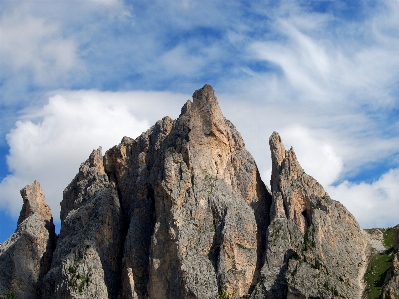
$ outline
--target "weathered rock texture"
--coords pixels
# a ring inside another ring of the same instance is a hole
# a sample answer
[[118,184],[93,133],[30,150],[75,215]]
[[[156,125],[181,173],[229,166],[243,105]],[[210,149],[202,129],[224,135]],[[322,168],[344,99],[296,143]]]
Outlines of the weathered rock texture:
[[265,263],[261,272],[261,281],[250,298],[332,298],[336,297],[349,298],[361,298],[362,292],[362,280],[367,262],[366,254],[368,249],[368,243],[354,217],[338,202],[331,199],[320,184],[310,176],[305,173],[298,162],[293,149],[286,151],[278,133],[274,132],[269,140],[272,159],[272,169],[271,186],[273,198],[271,212],[271,222],[267,230],[267,245]]
[[10,238],[0,245],[0,297],[5,296],[9,291],[14,293],[15,298],[40,298],[40,284],[43,277],[49,270],[53,251],[55,247],[55,239],[56,237],[50,207],[46,205],[42,191],[39,183],[36,181],[32,184],[27,186],[21,190],[21,195],[23,199],[23,205],[18,222],[18,226],[15,232]]
[[[50,269],[42,280],[40,298],[57,298],[190,299],[202,299],[215,298],[223,292],[240,296],[251,294],[251,298],[331,298],[339,296],[346,298],[360,298],[362,291],[362,278],[365,267],[368,243],[354,218],[340,203],[333,201],[319,184],[302,170],[293,150],[286,151],[278,134],[274,132],[270,139],[273,167],[270,192],[262,181],[254,160],[246,149],[242,138],[232,123],[224,118],[211,86],[207,85],[193,93],[193,101],[186,102],[177,121],[165,117],[136,139],[124,137],[121,143],[109,150],[102,156],[101,149],[95,150],[81,166],[77,175],[65,190],[61,208],[62,227],[53,256]],[[35,212],[40,204],[32,203],[21,211],[22,226],[25,217],[47,217],[47,212]],[[13,263],[11,256],[7,263]]]
[[223,290],[240,295],[247,294],[257,282],[262,263],[271,197],[260,177],[254,160],[245,148],[243,140],[233,125],[223,117],[212,87],[207,85],[193,94],[193,102],[189,101],[183,107],[180,117],[175,121],[167,117],[158,122],[155,126],[135,140],[124,138],[121,144],[109,150],[104,157],[105,171],[117,187],[128,228],[124,249],[122,280],[123,298],[212,298]]

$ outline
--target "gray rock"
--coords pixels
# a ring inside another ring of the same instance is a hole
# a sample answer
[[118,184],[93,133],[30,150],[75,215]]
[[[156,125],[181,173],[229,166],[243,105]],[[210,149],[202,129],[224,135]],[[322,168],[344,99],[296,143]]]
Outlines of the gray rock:
[[52,254],[55,246],[56,235],[50,208],[45,203],[43,194],[39,184],[36,180],[34,183],[25,187],[20,191],[24,202],[18,222],[18,226],[15,232],[10,238],[0,245],[0,297],[12,292],[16,298],[25,299],[41,298],[40,287],[41,280],[50,267]]
[[104,173],[103,160],[100,148],[92,153],[87,161],[80,166],[79,172],[69,185],[64,191],[64,196],[61,205],[61,229],[56,248],[54,252],[51,269],[44,278],[42,290],[44,298],[116,298],[120,288],[120,275],[122,262],[123,232],[122,214],[117,191],[114,184],[108,180],[108,176]]
[[254,160],[246,150],[243,140],[233,125],[223,117],[212,87],[207,85],[193,94],[193,102],[189,101],[183,106],[181,116],[174,121],[166,117],[135,140],[124,138],[121,144],[109,150],[104,157],[105,171],[118,188],[128,228],[124,251],[122,278],[123,284],[123,298],[213,298],[223,291],[245,296],[257,282],[262,263],[271,197],[260,177]]
[[332,200],[317,181],[305,173],[299,164],[293,149],[286,151],[278,133],[274,132],[270,138],[270,145],[272,157],[272,171],[271,186],[273,197],[271,213],[271,223],[267,230],[267,243],[265,263],[261,273],[261,281],[250,298],[332,298],[340,296],[344,298],[361,298],[364,288],[362,280],[367,264],[367,256],[369,248],[368,242],[355,219],[339,202]]
[[[271,192],[262,181],[254,159],[246,149],[243,139],[232,123],[223,117],[212,86],[206,85],[193,93],[193,101],[186,101],[177,120],[165,117],[136,139],[124,137],[120,144],[110,149],[102,156],[101,149],[95,150],[80,167],[79,172],[65,190],[61,206],[61,230],[51,262],[51,269],[39,273],[32,288],[23,292],[27,298],[35,298],[38,289],[41,298],[49,298],[192,299],[212,299],[223,293],[240,297],[263,298],[360,298],[363,290],[362,278],[367,265],[369,243],[353,216],[338,202],[331,199],[320,184],[304,172],[297,160],[293,149],[286,151],[278,134],[274,132],[270,139],[272,162]],[[18,229],[11,239],[27,243],[23,231],[28,229],[26,223],[33,220],[39,232],[42,222],[37,221],[50,215],[41,203],[28,201],[21,211]],[[17,290],[13,272],[6,272],[1,280],[0,292],[6,293],[10,285]],[[12,256],[5,254],[2,266],[16,262]],[[5,253],[17,241],[8,241],[1,247]],[[21,251],[29,266],[36,259]],[[46,244],[46,238],[39,243]]]

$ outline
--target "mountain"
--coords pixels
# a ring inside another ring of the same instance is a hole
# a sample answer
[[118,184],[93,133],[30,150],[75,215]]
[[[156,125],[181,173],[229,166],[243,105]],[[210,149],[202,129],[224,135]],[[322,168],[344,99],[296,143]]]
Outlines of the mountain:
[[[218,298],[361,298],[365,288],[363,277],[367,270],[371,250],[370,239],[343,205],[329,197],[321,185],[301,168],[293,149],[286,150],[278,133],[274,132],[270,138],[272,164],[271,191],[261,179],[255,161],[245,147],[243,139],[232,123],[224,118],[212,87],[207,85],[193,93],[193,101],[186,101],[177,120],[165,117],[136,139],[124,137],[120,144],[110,149],[103,156],[101,148],[93,151],[88,159],[80,167],[78,173],[64,191],[61,207],[61,230],[59,236],[55,236],[50,211],[45,205],[38,182],[24,188],[35,189],[28,207],[24,203],[17,231],[4,243],[0,245],[0,294],[14,293],[17,298],[133,298],[137,299]],[[397,271],[393,270],[386,283],[388,297],[397,287]],[[26,272],[19,261],[32,270]],[[25,233],[28,226],[32,231],[29,235]]]

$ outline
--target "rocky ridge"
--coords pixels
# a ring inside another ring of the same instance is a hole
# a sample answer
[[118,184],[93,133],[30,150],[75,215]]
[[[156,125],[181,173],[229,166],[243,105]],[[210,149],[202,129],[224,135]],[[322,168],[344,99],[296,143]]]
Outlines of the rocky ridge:
[[[79,172],[65,190],[61,204],[61,230],[56,247],[47,245],[43,270],[36,271],[29,290],[18,293],[18,298],[124,298],[146,299],[181,298],[216,298],[223,293],[245,298],[361,298],[364,289],[363,280],[369,249],[369,241],[351,214],[338,202],[331,199],[320,184],[301,169],[293,149],[286,151],[278,133],[273,133],[270,139],[272,164],[271,191],[261,180],[255,161],[245,147],[243,139],[232,123],[223,117],[212,86],[206,85],[193,94],[193,101],[186,101],[177,120],[166,117],[135,139],[124,137],[120,144],[110,149],[103,156],[101,149],[95,150],[80,167]],[[51,214],[37,194],[37,200],[23,206],[17,232],[0,247],[0,265],[13,264],[13,258],[9,251],[12,243],[24,242],[22,225],[30,218],[35,219],[35,225],[48,225]],[[17,294],[18,286],[10,280],[0,279],[0,295],[11,289]],[[16,277],[13,281],[21,281],[26,275],[4,267],[4,277]],[[54,228],[46,239],[40,239],[41,244],[55,244]],[[25,259],[36,260],[23,252]]]

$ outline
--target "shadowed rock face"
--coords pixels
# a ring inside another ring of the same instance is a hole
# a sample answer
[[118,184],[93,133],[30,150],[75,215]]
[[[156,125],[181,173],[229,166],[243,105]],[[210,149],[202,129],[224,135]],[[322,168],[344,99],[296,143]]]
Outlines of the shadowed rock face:
[[36,181],[32,184],[28,185],[21,190],[21,194],[24,202],[18,222],[18,226],[15,232],[10,238],[0,245],[0,295],[4,295],[11,291],[14,293],[15,298],[40,298],[40,284],[44,274],[48,272],[51,264],[52,253],[54,249],[56,237],[50,207],[45,204],[44,197],[39,183]]
[[[362,278],[366,265],[367,242],[353,216],[338,202],[331,199],[320,184],[305,173],[299,164],[293,149],[286,151],[278,133],[273,133],[270,139],[272,163],[271,191],[262,183],[255,161],[246,149],[241,136],[232,123],[224,118],[211,85],[207,85],[193,93],[193,101],[186,101],[177,120],[165,117],[136,139],[124,137],[120,143],[102,155],[101,148],[92,152],[88,160],[81,164],[79,172],[65,190],[61,204],[61,230],[49,269],[50,258],[46,254],[54,249],[48,245],[41,271],[20,272],[0,270],[0,294],[4,294],[11,288],[24,294],[16,298],[69,298],[178,299],[203,299],[214,298],[223,291],[238,296],[251,294],[251,298],[332,298],[340,295],[346,298],[360,298],[363,289]],[[15,262],[10,252],[22,244],[27,247],[25,230],[36,224],[35,232],[40,232],[39,244],[54,244],[54,231],[42,230],[51,220],[51,213],[37,183],[23,190],[24,203],[17,232],[0,247],[0,262],[7,265]],[[38,274],[26,284],[31,289],[23,290],[17,283],[32,273]],[[21,250],[27,265],[38,259]]]
[[109,181],[104,169],[101,148],[92,152],[88,160],[80,166],[79,172],[69,185],[64,191],[64,196],[61,205],[61,222],[62,226],[55,251],[53,256],[51,269],[44,278],[42,290],[44,298],[116,298],[120,287],[120,276],[122,260],[123,236],[123,229],[122,214],[115,184]]

